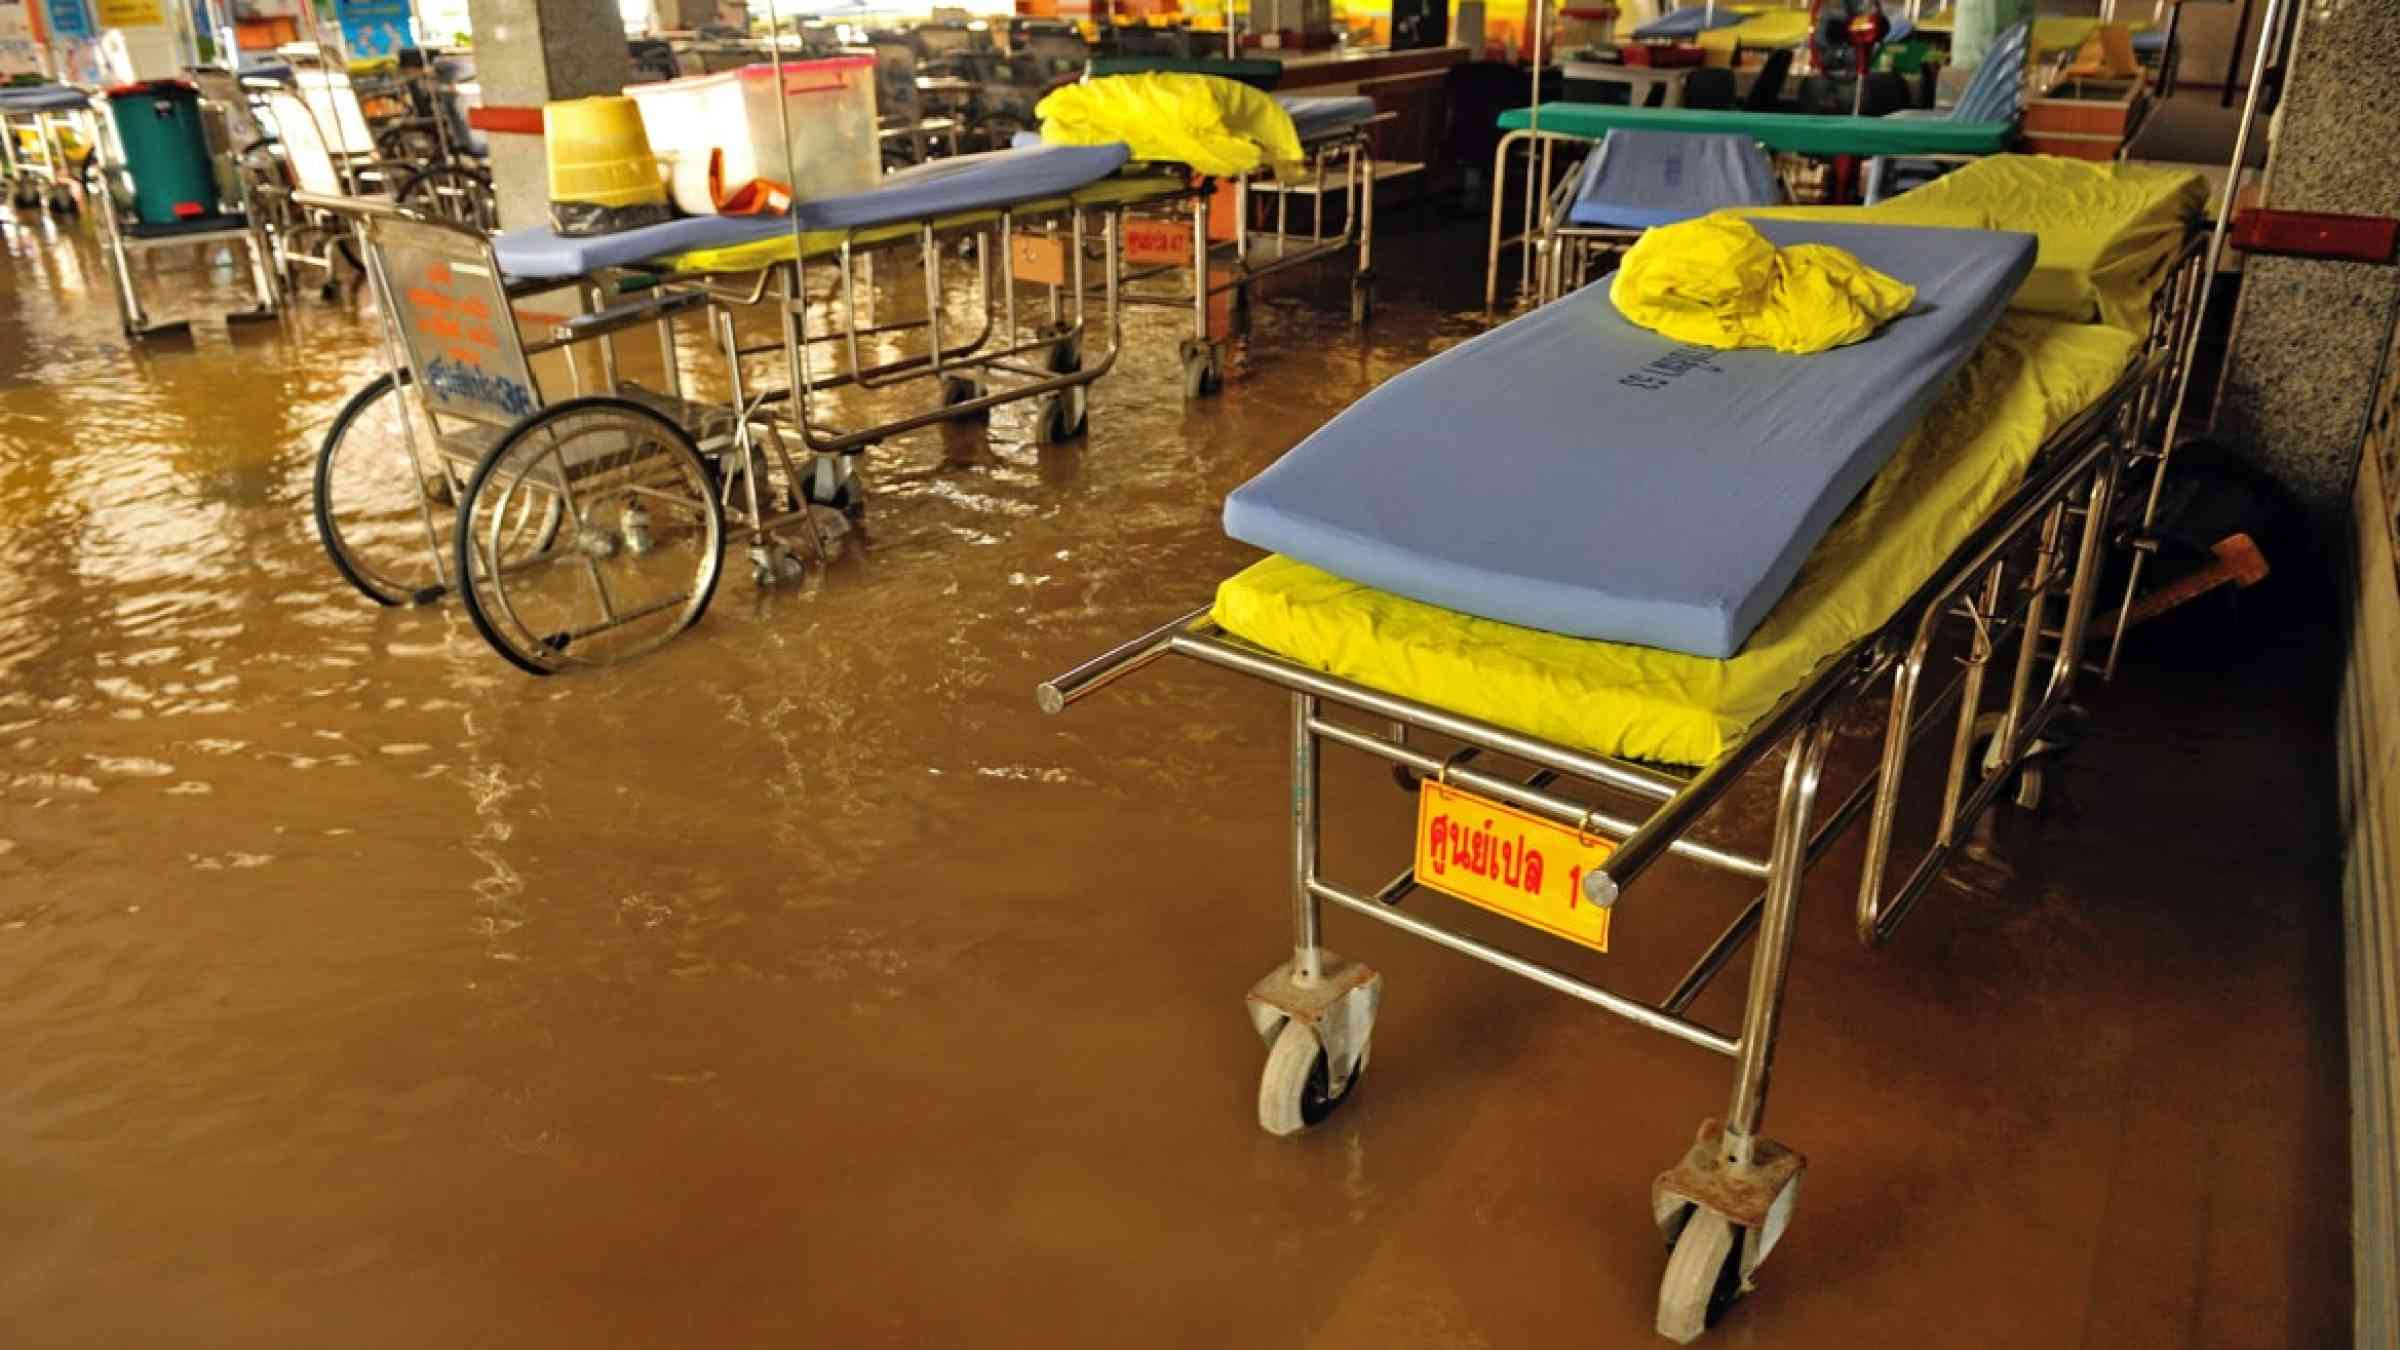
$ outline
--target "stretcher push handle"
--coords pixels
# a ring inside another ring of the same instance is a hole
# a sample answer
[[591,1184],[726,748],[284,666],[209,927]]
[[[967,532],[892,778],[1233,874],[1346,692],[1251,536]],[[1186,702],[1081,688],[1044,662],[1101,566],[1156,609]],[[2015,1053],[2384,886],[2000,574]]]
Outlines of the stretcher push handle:
[[1122,644],[1037,687],[1036,702],[1045,713],[1054,714],[1168,654],[1173,638],[1209,617],[1209,607],[1201,607],[1183,615],[1139,637]]

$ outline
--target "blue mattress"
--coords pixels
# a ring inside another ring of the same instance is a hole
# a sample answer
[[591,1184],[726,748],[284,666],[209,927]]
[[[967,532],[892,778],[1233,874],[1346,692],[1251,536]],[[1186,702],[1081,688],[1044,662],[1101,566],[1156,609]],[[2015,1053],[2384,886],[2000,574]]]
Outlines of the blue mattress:
[[1298,136],[1304,142],[1344,131],[1372,117],[1376,111],[1374,99],[1364,96],[1310,96],[1276,95],[1275,100],[1292,119]]
[[[1038,146],[942,159],[888,176],[870,191],[801,203],[795,211],[801,230],[861,229],[928,219],[1059,196],[1107,177],[1128,160],[1122,144],[1096,147]],[[792,231],[791,215],[691,217],[608,235],[565,238],[545,226],[511,231],[494,240],[502,270],[520,280],[574,277],[602,267],[630,266],[697,250],[752,243]]]
[[1696,5],[1675,10],[1634,29],[1633,36],[1638,40],[1655,40],[1693,37],[1703,32],[1739,24],[1751,16],[1735,12],[1728,5],[1718,8],[1712,18],[1705,5]]
[[1776,204],[1783,199],[1782,188],[1767,154],[1756,140],[1747,136],[1620,129],[1611,131],[1587,157],[1568,216],[1570,224],[1584,227],[1645,229],[1695,218],[1726,207]]
[[1229,497],[1223,519],[1230,536],[1361,583],[1463,613],[1579,637],[1641,644],[1718,659],[1735,654],[1833,521],[1880,468],[1998,316],[2035,258],[2033,235],[1818,222],[1756,221],[1775,244],[1829,243],[1920,289],[1916,308],[1867,341],[1811,356],[1688,347],[1627,322],[1596,284],[1467,342],[1379,386]]
[[0,89],[0,112],[24,113],[79,110],[89,106],[89,99],[85,92],[72,86],[50,84]]

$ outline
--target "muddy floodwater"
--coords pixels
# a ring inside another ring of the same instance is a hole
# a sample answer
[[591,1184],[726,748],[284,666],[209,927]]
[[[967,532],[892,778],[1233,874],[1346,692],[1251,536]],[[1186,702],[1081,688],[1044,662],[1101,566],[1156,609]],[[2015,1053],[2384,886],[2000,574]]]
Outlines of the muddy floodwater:
[[[1377,315],[1362,336],[1337,279],[1263,300],[1249,356],[1222,397],[1185,403],[1169,313],[1141,313],[1077,443],[1041,448],[1021,406],[970,432],[917,432],[870,455],[871,508],[843,560],[766,592],[735,566],[696,629],[635,664],[544,681],[502,663],[455,605],[378,609],[328,566],[308,513],[315,444],[343,399],[381,367],[371,310],[309,298],[280,323],[227,338],[238,281],[164,256],[155,307],[201,318],[191,343],[135,350],[120,336],[91,230],[22,214],[0,223],[0,1345],[33,1347],[822,1346],[1528,1347],[1646,1345],[1662,1255],[1647,1186],[1726,1100],[1729,1065],[1394,932],[1333,915],[1327,941],[1386,973],[1372,1072],[1321,1131],[1280,1141],[1255,1126],[1258,1045],[1241,994],[1289,951],[1282,701],[1231,676],[1162,666],[1056,718],[1036,712],[1036,682],[1190,607],[1252,555],[1217,529],[1223,496],[1369,387],[1478,330],[1479,223],[1392,212]],[[2307,618],[2253,612],[2236,642],[2163,631],[2107,689],[2050,813],[1999,819],[1891,948],[1869,955],[1850,938],[1851,843],[1813,883],[1803,910],[1769,1129],[1812,1160],[1791,1234],[1711,1341],[1721,1345],[2325,1346],[2348,1335],[2347,1130],[2326,645]],[[1618,920],[1615,955],[1542,955],[1656,998],[1745,894],[1674,866]],[[1401,864],[1410,808],[1379,767],[1328,759],[1329,867],[1366,882]],[[1734,1025],[1738,981],[1695,1010]],[[1460,427],[1461,492],[1473,491],[1474,428]]]

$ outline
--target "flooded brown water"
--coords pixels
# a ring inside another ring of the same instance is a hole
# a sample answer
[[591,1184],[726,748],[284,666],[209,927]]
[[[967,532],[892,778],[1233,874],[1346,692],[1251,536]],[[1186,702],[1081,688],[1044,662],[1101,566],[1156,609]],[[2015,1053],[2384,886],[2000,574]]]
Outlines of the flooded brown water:
[[[1221,399],[1184,405],[1167,315],[1144,315],[1081,444],[1037,450],[1021,409],[966,437],[919,434],[876,454],[865,547],[800,588],[759,593],[736,568],[696,630],[634,666],[540,681],[502,664],[454,606],[378,610],[332,573],[307,517],[315,439],[378,358],[361,310],[316,302],[238,341],[205,317],[188,348],[128,349],[89,233],[20,216],[0,233],[0,1345],[17,1346],[1641,1346],[1661,1265],[1646,1187],[1725,1099],[1726,1065],[1446,954],[1335,916],[1330,942],[1387,974],[1373,1074],[1324,1130],[1277,1141],[1253,1123],[1259,1050],[1240,995],[1286,952],[1281,704],[1266,691],[1184,670],[1148,675],[1057,720],[1033,711],[1034,683],[1205,598],[1248,555],[1216,530],[1222,496],[1366,388],[1468,332],[1474,232],[1396,218],[1383,305],[1368,337],[1299,295],[1263,306],[1249,370]],[[2298,623],[2223,651],[2160,644],[2094,701],[2101,716],[2049,818],[2003,820],[1890,951],[1870,957],[1850,941],[1844,852],[1804,912],[1771,1128],[1813,1159],[1792,1234],[1711,1342],[1724,1345],[2324,1346],[2344,1338],[2349,1297],[2338,915],[2332,901],[2324,650]],[[1654,992],[1742,895],[1696,876],[1623,925],[1607,973]],[[1405,818],[1381,772],[1338,757],[1328,768],[1336,871],[1387,875]],[[206,315],[237,303],[227,273],[162,275],[160,309]]]

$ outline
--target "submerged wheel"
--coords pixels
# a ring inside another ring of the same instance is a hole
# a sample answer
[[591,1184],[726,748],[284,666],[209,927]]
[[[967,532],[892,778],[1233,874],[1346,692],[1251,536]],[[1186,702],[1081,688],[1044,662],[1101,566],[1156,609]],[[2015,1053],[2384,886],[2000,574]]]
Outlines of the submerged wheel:
[[1214,344],[1187,339],[1180,349],[1183,371],[1185,398],[1197,399],[1218,391],[1222,384],[1221,349]]
[[1673,1239],[1671,1255],[1661,1282],[1656,1324],[1657,1333],[1680,1344],[1689,1343],[1718,1321],[1742,1294],[1740,1264],[1741,1231],[1722,1215],[1694,1207]]
[[[469,614],[481,634],[510,662],[533,674],[610,664],[654,650],[687,629],[706,610],[722,570],[724,529],[713,478],[689,435],[649,408],[618,398],[573,399],[532,416],[510,431],[476,469],[460,505],[454,560]],[[516,527],[525,516],[555,508],[562,518],[553,539],[541,540]]]
[[1364,1048],[1349,1080],[1337,1095],[1330,1090],[1330,1063],[1313,1030],[1297,1020],[1287,1020],[1278,1032],[1262,1074],[1258,1103],[1259,1122],[1264,1130],[1278,1136],[1288,1136],[1321,1123],[1350,1096],[1365,1072],[1368,1056]]
[[451,164],[433,166],[404,176],[394,196],[398,204],[481,233],[490,233],[498,228],[495,191],[489,176],[479,169],[467,165]]
[[854,521],[864,516],[866,504],[864,484],[854,468],[855,460],[846,456],[835,462],[829,457],[821,456],[804,475],[804,495],[810,505],[829,507]]
[[[954,376],[943,376],[940,385],[941,400],[943,408],[951,408],[983,396],[984,390],[980,383],[971,379]],[[957,415],[962,419],[988,420],[989,410],[984,409]]]
[[[431,426],[405,372],[382,374],[351,397],[331,423],[317,457],[313,494],[314,517],[319,537],[337,571],[366,597],[388,607],[436,599],[448,589],[442,570],[453,547],[456,494]],[[516,523],[545,536],[556,531],[559,513],[553,508]]]
[[1053,374],[1069,374],[1079,371],[1083,368],[1081,335],[1076,333],[1060,337],[1051,344],[1046,354],[1046,368]]
[[1084,388],[1077,386],[1044,396],[1038,408],[1035,432],[1037,443],[1047,445],[1062,444],[1083,434],[1087,425],[1087,407]]

